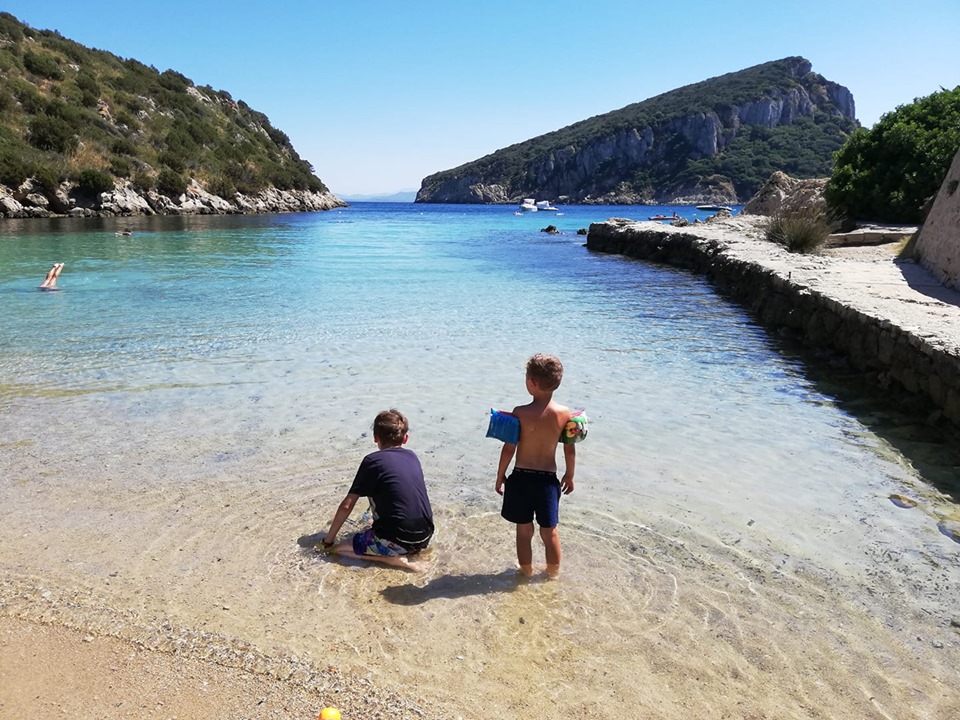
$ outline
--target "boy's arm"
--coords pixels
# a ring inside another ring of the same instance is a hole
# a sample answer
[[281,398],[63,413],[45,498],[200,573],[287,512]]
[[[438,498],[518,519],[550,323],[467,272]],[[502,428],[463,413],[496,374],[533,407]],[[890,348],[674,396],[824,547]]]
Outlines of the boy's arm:
[[350,494],[348,493],[340,504],[337,510],[329,530],[323,540],[323,544],[328,547],[334,544],[338,533],[343,524],[351,513],[356,503],[360,496],[356,494]]
[[576,446],[572,443],[563,445],[565,465],[565,471],[561,481],[561,489],[564,494],[571,494],[574,490],[574,478],[576,462]]
[[506,473],[513,458],[516,450],[516,445],[508,443],[504,443],[500,455],[495,489],[498,494],[503,495],[503,487],[506,477]]

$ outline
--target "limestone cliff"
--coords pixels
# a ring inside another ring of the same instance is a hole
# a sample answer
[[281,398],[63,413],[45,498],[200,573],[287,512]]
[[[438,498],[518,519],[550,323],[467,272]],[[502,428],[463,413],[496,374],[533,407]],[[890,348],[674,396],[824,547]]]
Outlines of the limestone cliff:
[[832,154],[856,125],[854,100],[849,90],[812,72],[810,61],[794,57],[750,68],[679,89],[495,152],[481,159],[423,179],[417,202],[507,203],[529,196],[561,202],[609,203],[742,202],[751,197],[775,170],[786,171],[798,178],[829,175]]

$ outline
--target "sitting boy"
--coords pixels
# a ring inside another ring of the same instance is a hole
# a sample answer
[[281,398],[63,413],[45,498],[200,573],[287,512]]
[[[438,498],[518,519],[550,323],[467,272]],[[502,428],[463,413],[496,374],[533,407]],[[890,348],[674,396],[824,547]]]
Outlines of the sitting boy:
[[[432,512],[419,459],[413,451],[402,447],[408,440],[409,422],[398,410],[392,409],[378,413],[373,425],[373,438],[379,449],[363,458],[352,485],[337,511],[322,544],[332,552],[344,556],[387,563],[420,572],[426,568],[410,559],[427,547],[434,533]],[[369,497],[373,519],[372,526],[354,535],[352,539],[334,545],[337,534],[361,496]]]

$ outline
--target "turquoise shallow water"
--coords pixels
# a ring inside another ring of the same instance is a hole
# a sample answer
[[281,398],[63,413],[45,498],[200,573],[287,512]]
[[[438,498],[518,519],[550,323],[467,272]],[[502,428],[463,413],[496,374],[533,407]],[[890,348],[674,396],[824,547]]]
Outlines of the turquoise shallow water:
[[[91,587],[107,602],[141,608],[294,651],[311,651],[310,638],[263,620],[275,605],[304,606],[320,575],[334,582],[330,565],[306,565],[291,540],[325,525],[363,453],[372,450],[368,427],[377,410],[393,405],[407,412],[412,422],[411,446],[423,459],[440,527],[436,549],[439,575],[497,577],[513,563],[512,530],[500,520],[493,484],[499,445],[483,437],[489,408],[524,403],[523,365],[531,353],[558,354],[567,368],[557,399],[589,412],[590,438],[579,447],[577,490],[562,502],[561,529],[566,551],[563,607],[585,607],[586,627],[572,620],[566,634],[646,631],[650,613],[668,613],[677,603],[676,575],[689,571],[697,593],[719,587],[710,572],[743,579],[759,568],[831,587],[856,606],[878,602],[866,582],[899,594],[897,602],[874,608],[879,617],[945,612],[960,577],[955,542],[938,530],[943,505],[908,460],[848,414],[740,307],[717,296],[705,280],[681,271],[588,252],[576,230],[613,216],[643,217],[674,208],[567,207],[560,216],[544,213],[515,216],[512,207],[359,204],[342,210],[304,215],[8,222],[0,225],[0,468],[5,506],[18,508],[7,528],[6,569]],[[232,618],[210,619],[205,608],[220,602],[180,551],[204,557],[209,548],[245,537],[258,550],[218,577],[218,585],[250,597],[231,600]],[[51,546],[35,556],[26,548],[64,531],[87,539],[70,551]],[[349,615],[357,593],[370,592],[368,574],[328,602]],[[122,553],[99,537],[126,538],[149,532],[148,552]],[[65,262],[59,293],[40,293],[34,289],[52,262]],[[117,565],[154,595],[107,582]],[[890,503],[892,492],[919,498],[915,513]],[[937,593],[915,579],[939,572]],[[690,569],[686,553],[714,568],[709,572]],[[274,596],[248,577],[270,576]],[[598,584],[607,587],[603,605],[589,599]],[[644,563],[665,563],[671,583]],[[889,552],[910,560],[889,569]],[[539,233],[550,222],[563,234]],[[114,235],[130,224],[132,237]]]

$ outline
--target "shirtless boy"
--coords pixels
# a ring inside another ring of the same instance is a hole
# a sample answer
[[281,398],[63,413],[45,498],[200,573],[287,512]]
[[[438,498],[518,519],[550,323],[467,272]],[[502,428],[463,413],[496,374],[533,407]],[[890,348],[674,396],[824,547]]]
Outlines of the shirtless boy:
[[[562,381],[563,367],[559,359],[551,355],[537,354],[529,359],[526,369],[526,387],[533,399],[529,404],[515,407],[511,413],[521,421],[518,444],[505,443],[501,451],[495,489],[503,496],[502,517],[516,525],[516,544],[519,569],[526,576],[533,575],[532,544],[535,517],[544,544],[548,576],[556,578],[559,574],[561,551],[557,527],[560,495],[573,493],[576,453],[574,444],[563,444],[565,472],[558,481],[556,456],[559,439],[572,413],[570,409],[555,402],[552,395]],[[512,473],[507,477],[507,470],[515,455],[516,460]]]

